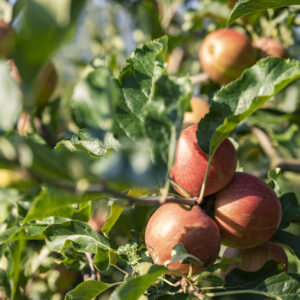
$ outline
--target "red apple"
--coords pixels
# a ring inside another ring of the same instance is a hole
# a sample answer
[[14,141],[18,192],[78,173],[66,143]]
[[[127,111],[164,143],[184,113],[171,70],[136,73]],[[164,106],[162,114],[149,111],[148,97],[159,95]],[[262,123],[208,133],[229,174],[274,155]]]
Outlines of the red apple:
[[11,26],[11,25],[7,23],[2,20],[0,20],[0,57],[5,58],[10,57],[13,51],[14,46],[15,46],[17,36],[15,31],[14,30]]
[[258,57],[257,49],[253,47],[251,41],[247,35],[240,33],[233,29],[219,29],[207,35],[202,44],[199,51],[199,58],[202,68],[212,80],[220,84],[226,84],[238,78],[244,70],[252,66],[257,61]]
[[185,112],[183,122],[184,125],[189,125],[198,124],[198,123],[202,117],[203,118],[209,111],[209,104],[200,98],[194,97],[192,97],[190,101],[190,103],[192,110],[191,112]]
[[[193,125],[183,130],[179,137],[176,151],[174,164],[170,170],[170,177],[175,183],[192,196],[199,196],[204,178],[206,170],[208,164],[209,156],[203,152],[197,143],[196,130],[197,132],[197,125]],[[218,192],[228,184],[232,178],[235,172],[237,163],[237,154],[231,142],[226,138],[217,149],[213,158],[209,171],[204,195],[209,195]],[[177,191],[182,194],[180,190],[174,186]]]
[[282,211],[280,202],[273,190],[264,182],[252,175],[238,171],[226,188],[216,195],[215,204],[215,218],[220,230],[223,244],[230,247],[241,249],[251,248],[261,244],[269,240],[274,235],[278,228],[281,220]]
[[273,38],[262,37],[253,42],[253,46],[259,50],[259,56],[263,58],[268,56],[275,57],[287,58],[288,56],[286,50],[283,46],[281,42]]
[[[203,266],[193,265],[193,273],[201,271],[204,267],[213,263],[218,256],[220,249],[220,235],[219,230],[215,222],[208,216],[207,216],[199,206],[195,206],[188,210],[183,208],[179,205],[174,203],[167,203],[156,210],[149,220],[146,227],[145,238],[146,245],[155,264],[163,264],[171,259],[171,251],[178,243],[182,243],[188,253],[193,255],[203,262]],[[187,274],[189,270],[189,265],[175,262],[168,265],[169,270],[175,270]]]
[[236,257],[240,259],[240,262],[234,262],[227,268],[226,272],[222,274],[223,278],[230,272],[234,269],[237,268],[247,272],[255,272],[262,268],[268,260],[274,260],[278,262],[282,262],[284,265],[284,271],[288,272],[288,259],[283,248],[279,245],[271,242],[267,242],[263,244],[252,248],[246,249],[242,249],[227,248],[223,255],[223,258],[231,258]]

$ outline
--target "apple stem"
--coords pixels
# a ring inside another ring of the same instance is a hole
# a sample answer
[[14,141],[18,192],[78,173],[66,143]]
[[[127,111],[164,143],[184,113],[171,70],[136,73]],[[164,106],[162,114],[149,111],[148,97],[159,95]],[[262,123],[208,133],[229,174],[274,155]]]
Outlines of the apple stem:
[[213,155],[210,155],[210,156],[206,170],[204,179],[202,185],[200,194],[197,201],[198,204],[201,204],[203,200],[205,191],[206,184],[208,176],[209,169],[212,161]]

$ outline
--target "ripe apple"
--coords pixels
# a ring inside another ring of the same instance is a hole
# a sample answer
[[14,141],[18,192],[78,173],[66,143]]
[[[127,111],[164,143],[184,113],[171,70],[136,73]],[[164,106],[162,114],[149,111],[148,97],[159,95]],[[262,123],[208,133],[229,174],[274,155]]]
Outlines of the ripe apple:
[[277,57],[286,58],[288,57],[286,50],[280,41],[277,40],[273,38],[267,37],[261,37],[253,42],[253,46],[259,50],[259,55],[261,58],[269,56],[273,57]]
[[[196,130],[197,132],[197,125],[192,125],[182,131],[179,137],[175,157],[175,161],[170,170],[170,177],[175,183],[192,196],[199,196],[205,175],[206,169],[208,164],[209,156],[203,152],[197,143]],[[228,184],[232,178],[235,172],[237,163],[237,156],[236,151],[230,141],[226,138],[221,144],[216,151],[211,164],[210,167],[204,195],[209,195],[218,192]],[[174,187],[179,193],[183,194],[175,185]]]
[[215,218],[220,230],[223,244],[230,247],[241,249],[251,248],[261,244],[269,240],[274,235],[278,228],[281,220],[282,211],[280,202],[273,190],[263,181],[253,175],[241,172],[237,172],[226,188],[216,195],[215,204]]
[[51,96],[55,90],[58,78],[56,70],[54,65],[51,61],[47,61],[42,68],[37,77],[34,83],[33,87],[33,91],[35,102],[38,107],[41,107],[45,106],[48,100]]
[[95,215],[89,218],[88,223],[95,231],[100,232],[101,232],[102,227],[105,223],[107,216],[108,215],[107,210],[103,209],[99,209]]
[[219,29],[207,35],[202,44],[199,51],[199,58],[202,68],[212,80],[220,84],[226,84],[238,78],[244,70],[252,66],[257,61],[258,57],[257,49],[253,47],[251,41],[247,35],[240,33],[233,29]]
[[198,124],[198,123],[202,117],[203,118],[209,111],[209,104],[200,98],[194,97],[192,97],[190,101],[190,103],[192,110],[191,112],[185,112],[183,122],[184,125],[191,125]]
[[[203,266],[193,265],[193,273],[199,272],[205,267],[213,263],[218,256],[220,249],[220,235],[218,227],[214,221],[208,216],[204,212],[199,206],[194,206],[188,210],[175,203],[167,203],[156,210],[149,220],[146,227],[145,238],[146,245],[155,264],[163,264],[171,259],[171,251],[178,243],[182,243],[188,253],[193,255],[203,262]],[[182,273],[187,274],[189,270],[189,265],[178,262],[174,262],[168,265],[169,270],[174,270]]]
[[16,33],[9,23],[7,23],[2,20],[0,20],[0,57],[5,58],[6,58],[10,57],[13,51],[13,49],[15,45],[17,37]]
[[278,262],[282,262],[284,265],[284,271],[288,272],[288,259],[283,248],[279,245],[271,242],[267,242],[257,246],[253,248],[246,249],[242,249],[227,248],[223,255],[223,258],[231,258],[236,257],[240,259],[240,262],[236,262],[232,263],[222,275],[223,278],[230,272],[234,269],[237,268],[247,272],[255,272],[262,268],[268,260],[274,260]]

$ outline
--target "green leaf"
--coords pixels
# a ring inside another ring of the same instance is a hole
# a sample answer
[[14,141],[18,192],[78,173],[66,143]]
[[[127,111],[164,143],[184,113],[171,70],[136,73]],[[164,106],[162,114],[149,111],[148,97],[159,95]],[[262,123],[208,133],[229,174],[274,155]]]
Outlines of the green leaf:
[[110,266],[110,254],[107,250],[101,249],[103,248],[98,247],[93,262],[95,266],[99,272],[102,271],[107,271]]
[[118,138],[125,136],[134,142],[144,139],[148,144],[148,148],[156,164],[159,164],[165,173],[172,162],[178,136],[181,129],[181,125],[184,112],[188,107],[192,93],[191,82],[187,79],[182,79],[170,78],[166,71],[164,59],[167,49],[167,37],[163,37],[138,47],[127,61],[127,65],[120,74],[118,81],[121,92],[121,98],[117,106],[116,115],[114,119],[113,132]]
[[172,259],[171,260],[166,262],[165,264],[170,264],[174,262],[179,262],[184,264],[188,264],[192,263],[197,264],[201,266],[203,265],[203,262],[193,255],[188,253],[187,252],[183,244],[181,243],[179,243],[173,248],[171,253],[172,257]]
[[0,62],[0,88],[1,92],[0,101],[0,131],[5,131],[9,130],[13,128],[22,108],[22,96],[21,91],[16,82],[11,76],[7,63],[2,60]]
[[280,58],[270,57],[260,60],[257,64],[245,71],[239,79],[221,88],[215,95],[211,104],[209,113],[199,122],[197,134],[198,143],[201,149],[206,153],[213,155],[217,148],[224,139],[228,137],[232,130],[256,110],[261,107],[264,103],[290,83],[300,77],[300,62],[296,60],[285,60]]
[[47,225],[37,224],[27,224],[29,225],[21,226],[14,226],[7,229],[3,232],[0,233],[0,245],[11,241],[26,240],[26,239],[31,240],[42,240],[44,239],[44,235],[42,234]]
[[96,159],[107,154],[111,151],[117,150],[117,145],[112,140],[108,140],[104,142],[99,139],[92,136],[86,129],[80,130],[78,135],[74,135],[70,138],[65,139],[58,143],[55,149],[59,151],[82,152],[87,153],[92,159]]
[[74,218],[79,212],[79,210],[72,209],[70,206],[71,204],[80,203],[86,203],[91,200],[99,199],[99,194],[91,194],[93,195],[85,194],[81,196],[61,189],[58,189],[50,187],[43,187],[40,193],[34,200],[23,222],[23,224],[28,222],[45,218],[51,216],[61,217],[68,218]]
[[149,269],[149,270],[147,274],[128,279],[128,280],[117,288],[112,294],[109,299],[112,300],[135,300],[139,298],[151,285],[152,283],[156,281],[158,277],[162,275],[168,271],[168,269],[162,266],[154,265]]
[[[264,299],[267,297],[283,300],[292,300],[300,298],[300,275],[292,273],[283,272],[265,279],[254,286],[245,286],[245,290],[239,285],[236,290],[222,292],[208,293],[205,295],[212,297],[226,296],[233,295],[251,294],[251,299]],[[264,297],[256,297],[255,294],[266,296]]]
[[118,255],[127,261],[131,266],[135,266],[141,259],[141,257],[138,252],[138,244],[135,242],[130,242],[132,243],[127,243],[121,246],[117,249],[117,255]]
[[110,72],[106,66],[101,66],[88,73],[86,77],[77,83],[73,92],[71,105],[75,120],[80,127],[84,127],[95,128],[98,132],[100,128],[104,130],[109,130],[112,125],[112,118],[115,105],[119,97],[119,91],[116,83],[111,76]]
[[272,238],[271,240],[275,242],[283,244],[288,245],[298,258],[300,261],[300,237],[296,235],[289,232],[282,230],[280,230],[276,232],[276,233]]
[[17,26],[18,38],[17,44],[15,48],[15,60],[25,84],[31,84],[38,71],[42,64],[46,61],[68,36],[79,14],[85,3],[85,0],[55,0],[51,1],[45,0],[30,0],[25,2],[24,6],[18,17],[18,22]]
[[21,241],[13,242],[9,247],[9,256],[8,267],[7,271],[9,280],[11,287],[11,291],[10,300],[14,300],[18,292],[19,281],[21,273],[22,263],[22,254],[25,246],[25,242],[26,241],[22,240]]
[[295,194],[293,193],[286,193],[280,197],[280,201],[282,206],[282,214],[281,223],[279,228],[282,229],[288,227],[290,222],[294,219],[300,216],[300,206],[297,199]]
[[62,252],[68,245],[72,244],[75,249],[80,252],[96,253],[98,247],[102,249],[107,251],[111,250],[109,243],[104,237],[96,232],[87,224],[83,222],[77,221],[70,221],[65,223],[49,225],[43,232],[47,239],[47,244],[49,248],[53,251]]
[[291,5],[298,5],[300,4],[299,0],[266,0],[262,1],[252,0],[239,0],[236,4],[232,11],[227,23],[227,26],[231,25],[235,20],[243,16],[259,11],[268,9],[273,8],[285,7]]
[[109,284],[102,282],[91,280],[80,283],[75,289],[74,289],[67,293],[64,299],[67,300],[91,300],[95,298],[95,297],[103,292],[109,288],[115,285],[116,284]]
[[101,230],[106,238],[107,237],[110,231],[119,218],[123,211],[125,207],[119,204],[115,201],[110,204],[110,211],[109,215],[101,229]]

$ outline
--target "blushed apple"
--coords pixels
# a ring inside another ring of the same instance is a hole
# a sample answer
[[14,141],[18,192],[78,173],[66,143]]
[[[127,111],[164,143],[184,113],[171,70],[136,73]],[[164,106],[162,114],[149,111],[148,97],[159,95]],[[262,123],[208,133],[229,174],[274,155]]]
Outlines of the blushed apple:
[[215,196],[215,218],[220,230],[222,238],[222,244],[231,247],[241,249],[251,248],[261,244],[269,240],[274,235],[278,228],[281,220],[282,210],[280,202],[274,191],[264,182],[258,178],[250,174],[241,172],[237,172],[230,183],[220,192]]
[[262,58],[270,56],[273,57],[277,57],[286,58],[288,57],[286,49],[284,47],[281,42],[276,39],[269,37],[261,37],[253,42],[253,46],[259,50],[259,56]]
[[230,258],[237,257],[241,261],[232,263],[222,275],[223,279],[229,272],[236,268],[248,272],[255,272],[262,268],[267,261],[272,260],[283,263],[283,271],[288,271],[288,259],[286,254],[284,250],[280,245],[270,242],[265,243],[257,246],[253,248],[245,249],[241,249],[227,248],[223,254],[223,258]]
[[[197,125],[193,125],[181,131],[178,141],[175,157],[175,161],[170,170],[170,178],[179,186],[191,196],[199,196],[204,179],[209,159],[208,155],[204,153],[198,145],[196,135]],[[216,151],[209,169],[207,182],[204,195],[209,195],[218,192],[228,184],[232,178],[235,172],[237,163],[237,156],[235,148],[229,140],[225,139],[220,145]],[[184,195],[175,185],[174,187],[177,191],[183,195]]]
[[[202,261],[204,266],[193,265],[193,273],[199,272],[205,267],[213,263],[218,256],[220,249],[220,235],[218,227],[214,221],[198,206],[194,206],[189,210],[182,207],[178,204],[172,203],[167,203],[156,210],[149,220],[146,227],[145,238],[146,245],[155,264],[164,264],[171,259],[171,251],[177,244],[182,243],[188,253],[193,255]],[[182,264],[179,262],[174,262],[168,265],[169,270],[174,270],[186,274],[189,272],[189,264]]]
[[207,35],[202,44],[199,51],[199,58],[201,66],[212,80],[220,84],[226,84],[238,78],[244,70],[252,66],[258,60],[258,53],[257,49],[253,47],[251,41],[248,36],[233,29],[227,28],[229,29],[219,29]]

